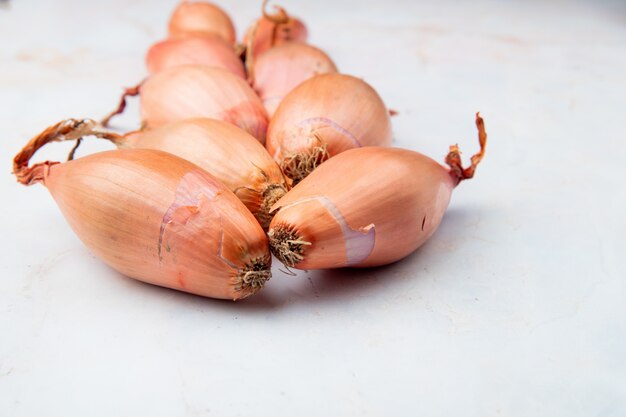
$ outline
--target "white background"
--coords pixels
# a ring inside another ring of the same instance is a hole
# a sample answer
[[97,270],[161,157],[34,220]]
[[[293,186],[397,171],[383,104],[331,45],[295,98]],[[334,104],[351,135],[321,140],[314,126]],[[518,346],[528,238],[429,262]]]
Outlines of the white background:
[[[143,55],[151,43],[165,36],[166,21],[175,1],[122,1],[16,0],[0,10],[1,233],[0,250],[0,416],[223,416],[227,415],[370,416],[626,416],[626,186],[626,4],[618,1],[322,1],[286,0],[281,4],[308,23],[311,42],[327,50],[342,71],[365,78],[399,114],[393,121],[397,146],[415,149],[441,161],[449,145],[458,142],[468,158],[477,148],[473,112],[482,111],[489,135],[487,154],[475,177],[459,186],[440,228],[425,246],[402,262],[376,269],[301,273],[295,278],[277,271],[264,292],[238,303],[209,300],[125,279],[91,255],[70,230],[44,186],[21,187],[10,174],[10,159],[29,138],[49,125],[67,117],[101,117],[116,105],[122,86],[134,85],[145,75]],[[240,34],[258,13],[260,1],[221,1],[233,16]],[[130,129],[139,126],[135,102],[116,126]],[[36,158],[63,158],[68,147],[54,145]],[[82,155],[112,146],[91,143],[80,150]]]

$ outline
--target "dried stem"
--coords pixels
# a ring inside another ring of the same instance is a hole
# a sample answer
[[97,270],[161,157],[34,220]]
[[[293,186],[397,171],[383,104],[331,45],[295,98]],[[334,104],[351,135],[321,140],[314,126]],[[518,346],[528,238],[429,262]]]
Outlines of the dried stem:
[[253,53],[255,37],[261,20],[257,20],[248,31],[246,39],[247,41],[245,48],[245,69],[248,76],[248,81],[252,86],[254,83],[254,55]]
[[265,19],[274,24],[272,31],[270,42],[270,46],[274,46],[276,42],[279,25],[288,23],[290,18],[286,11],[282,7],[275,5],[273,6],[277,13],[271,14],[266,11],[269,0],[264,0],[262,4],[262,18],[257,20],[248,31],[246,37],[247,41],[245,47],[245,68],[248,75],[248,82],[253,85],[254,81],[254,54],[256,39],[256,35],[262,19]]
[[478,132],[478,136],[480,147],[480,151],[471,157],[471,164],[468,168],[463,168],[461,158],[461,152],[459,149],[458,145],[452,145],[448,154],[445,159],[446,164],[450,166],[450,172],[457,180],[457,184],[463,180],[469,179],[473,177],[477,166],[481,161],[484,156],[487,138],[483,119],[480,117],[480,113],[476,112],[476,125]]
[[266,8],[268,0],[264,0],[262,7],[262,11],[263,17],[274,24],[271,37],[270,46],[275,46],[279,25],[288,23],[290,18],[285,9],[277,5],[274,5],[274,9],[276,10],[276,13],[272,14],[267,13]]
[[140,94],[140,89],[142,82],[134,87],[126,88],[122,96],[118,105],[117,109],[109,114],[100,122],[103,127],[108,127],[110,120],[115,116],[119,114],[123,113],[126,107],[126,101],[127,97],[136,96]]
[[47,144],[51,142],[69,141],[76,140],[77,142],[68,155],[68,160],[72,160],[77,149],[83,137],[91,135],[108,140],[117,145],[125,138],[121,135],[111,132],[96,130],[99,126],[97,122],[91,119],[67,119],[47,128],[42,132],[31,139],[17,155],[13,158],[13,173],[21,184],[26,185],[31,185],[38,182],[44,181],[50,166],[57,164],[60,162],[46,161],[29,167],[29,161],[38,150]]

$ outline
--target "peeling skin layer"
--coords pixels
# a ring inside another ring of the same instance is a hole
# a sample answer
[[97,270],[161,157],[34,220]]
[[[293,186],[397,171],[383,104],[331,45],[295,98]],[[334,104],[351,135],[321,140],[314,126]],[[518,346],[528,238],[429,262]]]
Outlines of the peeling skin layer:
[[166,227],[170,224],[174,222],[185,224],[189,218],[199,211],[200,199],[209,200],[214,200],[217,194],[218,185],[211,187],[207,187],[207,176],[202,174],[197,171],[191,171],[183,176],[175,192],[175,198],[163,217],[160,229],[158,245],[158,251],[159,259],[162,260],[162,249],[163,237]]
[[327,126],[333,129],[339,133],[349,138],[354,143],[355,147],[362,147],[362,146],[358,139],[347,130],[332,120],[324,117],[318,117],[306,119],[298,123],[297,127],[306,127],[312,125],[318,124],[322,124]]
[[345,244],[346,256],[346,266],[358,264],[367,259],[374,249],[375,241],[375,225],[372,224],[356,229],[351,228],[347,223],[344,217],[331,200],[324,196],[318,196],[300,200],[281,207],[280,210],[284,210],[300,204],[312,201],[316,201],[323,205],[334,218],[340,226]]

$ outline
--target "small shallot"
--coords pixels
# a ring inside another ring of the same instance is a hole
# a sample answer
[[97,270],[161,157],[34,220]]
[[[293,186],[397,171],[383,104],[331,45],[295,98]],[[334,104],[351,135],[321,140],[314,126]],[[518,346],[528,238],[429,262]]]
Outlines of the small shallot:
[[72,120],[52,126],[31,140],[14,159],[13,170],[19,182],[25,185],[42,183],[49,191],[75,233],[94,254],[122,274],[150,283],[208,297],[227,299],[244,298],[258,291],[270,277],[270,259],[267,238],[256,220],[234,194],[212,176],[192,163],[165,152],[147,149],[128,149],[103,152],[62,163],[48,161],[29,166],[29,160],[38,149],[50,141],[78,139],[82,136],[81,122]]
[[110,114],[101,122],[105,127],[112,117],[122,112],[126,105],[126,97],[140,94],[140,101],[142,124],[144,128],[155,128],[176,121],[188,118],[203,117],[223,120],[244,130],[264,144],[268,122],[267,114],[260,99],[246,81],[223,69],[207,67],[199,65],[182,65],[166,69],[152,75],[142,82],[139,86],[126,90],[116,110]]
[[174,11],[170,19],[168,28],[170,37],[178,37],[201,33],[216,34],[230,44],[234,45],[236,38],[235,29],[231,19],[222,9],[213,3],[200,1],[182,1]]
[[262,7],[263,16],[253,23],[246,32],[243,40],[247,50],[247,60],[256,58],[272,47],[286,42],[295,41],[306,42],[308,36],[308,32],[306,27],[302,21],[288,14],[285,9],[279,6],[273,6],[276,10],[276,14],[270,14],[266,12],[266,8],[267,0],[264,0]]
[[277,202],[271,210],[277,210],[268,233],[272,252],[287,266],[302,269],[319,269],[345,267],[366,267],[388,264],[403,258],[417,249],[434,233],[441,221],[455,187],[463,180],[471,178],[484,155],[487,138],[482,118],[477,113],[476,124],[479,132],[480,152],[471,158],[471,166],[464,169],[461,163],[460,152],[457,146],[451,146],[446,161],[448,168],[417,152],[397,148],[371,147],[349,150],[326,162]]
[[281,166],[285,174],[296,184],[327,159],[349,149],[367,146],[387,146],[391,144],[392,134],[389,112],[379,95],[369,84],[358,78],[341,74],[323,74],[306,80],[285,96],[272,117],[268,130],[266,147],[270,153]]
[[[59,125],[74,126],[77,130],[63,132],[64,137],[79,138],[90,135],[109,140],[121,149],[136,148],[144,148],[165,151],[194,163],[212,175],[234,193],[252,213],[263,228],[267,229],[271,220],[270,207],[287,192],[288,186],[280,169],[262,145],[253,137],[241,129],[222,121],[203,118],[187,119],[154,129],[131,132],[123,135],[99,129],[95,121],[87,119],[80,121],[69,119]],[[51,138],[48,140],[65,140],[62,138]]]
[[245,70],[242,62],[235,52],[234,48],[217,35],[208,34],[206,35],[192,36],[181,38],[172,38],[161,41],[153,45],[149,50],[146,57],[147,70],[152,74],[171,67],[188,64],[195,64],[225,69],[244,79],[246,78]]
[[270,118],[285,95],[302,82],[316,75],[328,73],[337,73],[337,68],[328,55],[316,47],[300,42],[287,42],[270,49],[259,57],[254,64],[250,77],[253,82],[253,87],[263,102]]

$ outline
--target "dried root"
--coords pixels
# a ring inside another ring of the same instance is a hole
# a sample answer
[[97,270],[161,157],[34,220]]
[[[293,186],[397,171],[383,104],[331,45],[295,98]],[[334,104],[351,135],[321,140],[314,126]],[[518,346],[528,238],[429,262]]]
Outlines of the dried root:
[[268,234],[271,252],[284,264],[288,267],[293,267],[304,259],[304,251],[306,246],[311,246],[311,243],[302,239],[296,231],[287,229],[283,226],[278,226],[270,230]]
[[284,157],[281,163],[281,168],[284,174],[293,181],[292,186],[296,185],[312,172],[317,167],[329,158],[329,154],[327,150],[327,146],[325,143],[303,152],[289,154]]
[[261,205],[258,212],[256,213],[256,217],[259,222],[265,231],[267,229],[274,215],[270,211],[272,206],[281,198],[286,194],[287,190],[283,185],[277,184],[272,184],[267,187],[263,193]]
[[263,288],[265,284],[271,277],[271,259],[269,256],[254,259],[243,268],[239,270],[235,278],[235,285],[234,289],[239,293],[239,298],[245,298],[254,294]]

